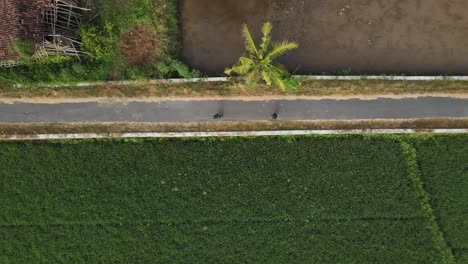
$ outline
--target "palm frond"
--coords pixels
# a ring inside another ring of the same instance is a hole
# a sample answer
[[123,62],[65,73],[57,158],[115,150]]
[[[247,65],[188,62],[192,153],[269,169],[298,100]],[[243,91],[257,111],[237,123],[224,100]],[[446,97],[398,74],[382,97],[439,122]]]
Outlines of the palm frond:
[[265,37],[270,35],[273,27],[272,28],[272,24],[269,22],[267,22],[263,24],[262,29],[263,36]]
[[274,62],[273,67],[277,68],[274,70],[278,71],[279,74],[284,77],[284,76],[288,76],[290,75],[288,71],[285,66],[279,63],[275,63]]
[[262,42],[260,45],[260,59],[261,59],[265,58],[271,46],[271,36],[270,36],[272,29],[272,25],[269,21],[262,26],[262,34],[263,32]]
[[224,73],[231,76],[232,75],[234,74],[241,75],[245,74],[247,71],[245,67],[246,66],[241,65],[237,65],[231,68],[227,69],[226,69]]
[[283,74],[282,70],[277,68],[274,66],[270,65],[269,67],[264,68],[264,70],[262,72],[262,76],[264,80],[267,84],[268,85],[274,84],[278,86],[282,89],[286,88],[286,86],[284,82],[280,82],[279,80],[283,80]]
[[268,86],[270,86],[272,83],[272,79],[269,72],[267,71],[262,71],[262,77],[263,79],[267,85]]
[[254,39],[247,25],[248,24],[243,24],[242,32],[245,40],[245,43],[244,41],[246,51],[250,52],[252,54],[258,55],[258,50]]
[[234,71],[234,67],[232,68],[226,68],[224,71],[225,74],[229,76],[231,76],[232,75]]
[[239,75],[244,75],[248,73],[251,69],[254,64],[254,61],[251,59],[243,56],[239,59],[239,63],[238,63],[231,68],[228,68],[223,72],[228,75],[233,75],[231,74],[235,73]]
[[272,76],[272,80],[273,84],[274,84],[279,87],[282,91],[285,91],[287,87],[287,86],[283,78],[278,74],[273,74]]
[[255,86],[261,78],[261,74],[257,71],[254,70],[247,74],[245,78],[246,82],[246,83],[248,87]]
[[268,58],[272,60],[273,60],[279,56],[283,55],[284,54],[289,51],[296,49],[299,47],[297,43],[294,42],[284,41],[283,42],[273,45],[273,50],[268,54]]

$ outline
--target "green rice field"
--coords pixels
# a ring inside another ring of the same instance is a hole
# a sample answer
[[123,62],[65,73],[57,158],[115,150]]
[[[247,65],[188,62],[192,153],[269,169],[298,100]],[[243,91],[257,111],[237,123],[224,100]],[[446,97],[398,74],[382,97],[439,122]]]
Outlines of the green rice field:
[[468,135],[453,135],[261,137],[254,138],[103,140],[24,142],[0,142],[0,263],[468,263]]

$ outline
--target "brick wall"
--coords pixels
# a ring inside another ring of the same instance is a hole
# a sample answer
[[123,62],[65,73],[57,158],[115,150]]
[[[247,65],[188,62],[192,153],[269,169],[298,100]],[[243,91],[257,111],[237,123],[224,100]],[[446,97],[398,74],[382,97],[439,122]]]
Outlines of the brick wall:
[[0,60],[16,59],[16,56],[11,51],[14,39],[28,39],[36,43],[40,42],[42,38],[41,34],[42,30],[41,25],[43,9],[53,1],[49,0],[0,0]]
[[9,55],[13,39],[18,38],[20,34],[20,32],[17,26],[17,20],[18,16],[16,4],[16,0],[0,0],[0,60],[7,59],[11,57]]

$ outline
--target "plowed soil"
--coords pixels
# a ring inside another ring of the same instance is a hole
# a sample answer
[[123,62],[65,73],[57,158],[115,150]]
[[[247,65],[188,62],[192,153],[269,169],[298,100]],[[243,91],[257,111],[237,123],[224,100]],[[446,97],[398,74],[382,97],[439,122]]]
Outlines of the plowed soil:
[[278,40],[286,39],[297,41],[301,48],[282,58],[282,62],[292,71],[299,73],[317,73],[349,70],[354,73],[419,74],[468,74],[468,1],[462,0],[262,0],[249,1],[228,0],[182,0],[181,9],[184,42],[183,57],[191,66],[211,74],[219,74],[228,66],[234,64],[242,53],[241,25],[246,22],[258,37],[261,23],[268,21],[274,24],[274,37]]

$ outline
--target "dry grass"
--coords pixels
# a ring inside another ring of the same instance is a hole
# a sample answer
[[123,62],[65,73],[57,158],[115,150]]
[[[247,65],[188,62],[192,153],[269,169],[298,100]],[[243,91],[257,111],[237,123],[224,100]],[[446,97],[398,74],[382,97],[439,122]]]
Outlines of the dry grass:
[[302,81],[297,91],[282,92],[278,89],[260,85],[249,88],[235,81],[227,82],[214,82],[210,83],[204,82],[177,84],[179,83],[162,83],[150,84],[143,82],[133,85],[125,85],[121,86],[109,84],[87,87],[63,87],[51,88],[29,87],[20,88],[6,87],[0,87],[0,98],[89,98],[98,97],[121,98],[150,98],[173,97],[183,97],[187,98],[198,97],[268,96],[335,96],[339,97],[360,96],[391,96],[445,94],[466,96],[468,92],[468,82],[458,81],[381,81],[370,80],[350,81],[321,81]]
[[122,33],[120,37],[120,53],[128,60],[131,65],[147,65],[148,63],[156,61],[161,55],[161,49],[158,45],[156,35],[150,30],[149,26],[145,25],[141,25],[130,31]]
[[361,129],[419,129],[423,132],[425,129],[448,128],[468,128],[468,118],[463,118],[459,119],[425,119],[403,120],[368,120],[346,121],[263,121],[226,122],[228,121],[216,122],[184,123],[72,123],[62,123],[17,124],[0,124],[0,134],[7,135],[40,134],[53,133],[120,133],[143,132],[214,132],[237,131],[262,131],[285,130],[338,130]]

